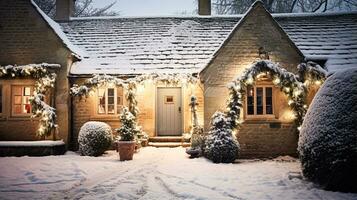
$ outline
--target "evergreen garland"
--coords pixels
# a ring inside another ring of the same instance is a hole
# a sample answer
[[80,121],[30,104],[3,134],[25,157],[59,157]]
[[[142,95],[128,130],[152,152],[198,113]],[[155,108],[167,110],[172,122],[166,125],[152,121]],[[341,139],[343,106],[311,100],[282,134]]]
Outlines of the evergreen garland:
[[40,64],[32,64],[19,66],[15,65],[0,66],[0,78],[8,79],[13,78],[28,78],[28,77],[36,79],[35,85],[35,89],[33,95],[30,99],[31,104],[32,108],[32,114],[31,118],[40,117],[39,126],[36,132],[38,136],[49,136],[52,130],[57,128],[56,120],[57,116],[56,113],[56,109],[48,105],[44,100],[47,93],[49,89],[54,88],[56,78],[56,74],[48,70],[48,68],[60,68],[60,64],[51,64],[44,63]]
[[83,85],[79,85],[75,84],[70,89],[70,94],[75,97],[87,97],[96,89],[100,87],[111,87],[116,86],[123,87],[126,91],[126,99],[128,103],[128,109],[134,117],[136,129],[141,131],[137,133],[138,137],[145,137],[145,135],[137,125],[136,120],[139,113],[139,109],[137,105],[136,94],[137,85],[142,84],[146,81],[151,81],[155,84],[159,83],[163,83],[166,85],[171,85],[175,86],[179,84],[185,85],[189,83],[191,84],[195,84],[198,82],[198,78],[197,78],[191,74],[164,74],[153,73],[147,74],[139,75],[135,77],[126,79],[121,78],[104,74],[97,74],[90,78],[85,81]]
[[274,85],[279,87],[281,91],[285,93],[288,97],[288,104],[293,110],[295,117],[295,122],[299,130],[307,110],[306,99],[308,88],[306,83],[312,81],[322,83],[325,79],[327,72],[317,64],[312,62],[303,63],[298,66],[299,76],[287,71],[279,65],[266,60],[262,60],[254,63],[251,67],[245,70],[242,75],[237,78],[228,85],[229,93],[229,99],[227,105],[227,109],[226,113],[228,121],[232,130],[239,128],[240,122],[239,123],[240,111],[243,106],[243,99],[248,86],[253,86],[260,75],[265,75],[271,78]]

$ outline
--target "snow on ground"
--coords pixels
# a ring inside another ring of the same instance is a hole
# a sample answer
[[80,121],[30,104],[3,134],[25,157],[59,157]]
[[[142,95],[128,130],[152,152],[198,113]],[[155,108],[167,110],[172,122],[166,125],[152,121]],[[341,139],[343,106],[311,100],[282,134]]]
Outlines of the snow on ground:
[[280,157],[276,159],[264,161],[258,160],[240,160],[234,164],[214,164],[204,158],[188,159],[184,148],[160,148],[146,147],[136,154],[133,161],[120,162],[117,153],[112,151],[101,157],[92,157],[80,156],[76,153],[70,152],[62,156],[34,157],[10,157],[0,158],[0,199],[255,199],[332,199],[357,199],[357,194],[332,192],[322,190],[301,178],[300,164],[297,160],[286,157]]

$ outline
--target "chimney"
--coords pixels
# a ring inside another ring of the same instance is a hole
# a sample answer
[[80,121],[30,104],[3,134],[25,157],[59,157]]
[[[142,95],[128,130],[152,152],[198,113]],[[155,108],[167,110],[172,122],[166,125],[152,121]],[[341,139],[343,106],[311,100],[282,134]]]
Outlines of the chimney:
[[55,20],[58,21],[69,21],[70,19],[74,14],[74,12],[75,0],[56,0],[56,11]]
[[198,14],[201,15],[211,15],[211,0],[198,0]]

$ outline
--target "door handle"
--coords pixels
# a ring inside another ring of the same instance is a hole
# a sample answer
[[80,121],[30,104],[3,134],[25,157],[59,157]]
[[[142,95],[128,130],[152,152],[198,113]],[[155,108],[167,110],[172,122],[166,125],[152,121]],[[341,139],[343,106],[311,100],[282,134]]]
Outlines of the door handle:
[[180,114],[181,112],[181,107],[178,107],[178,110]]

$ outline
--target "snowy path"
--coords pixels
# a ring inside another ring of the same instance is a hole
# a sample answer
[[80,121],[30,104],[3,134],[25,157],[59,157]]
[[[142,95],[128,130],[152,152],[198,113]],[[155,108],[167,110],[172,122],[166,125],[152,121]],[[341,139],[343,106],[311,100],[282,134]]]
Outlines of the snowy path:
[[203,158],[190,160],[186,156],[183,148],[168,149],[144,148],[141,152],[135,155],[133,161],[127,162],[119,162],[117,152],[110,151],[106,156],[96,158],[90,157],[82,157],[72,153],[63,156],[8,158],[0,158],[0,199],[166,199],[270,199],[357,199],[357,194],[330,192],[319,189],[310,183],[301,179],[299,162],[295,161],[290,162],[272,161],[241,161],[235,164],[213,164]]

